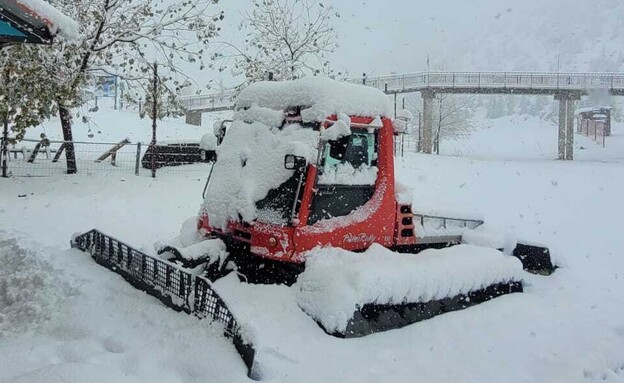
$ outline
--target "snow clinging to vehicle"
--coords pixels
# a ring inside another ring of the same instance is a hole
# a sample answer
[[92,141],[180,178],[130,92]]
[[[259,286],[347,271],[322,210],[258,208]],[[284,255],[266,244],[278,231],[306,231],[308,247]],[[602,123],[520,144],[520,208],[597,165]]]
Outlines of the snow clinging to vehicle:
[[392,105],[389,98],[380,90],[370,87],[365,87],[320,77],[312,77],[292,81],[278,82],[265,81],[252,84],[243,90],[237,98],[236,110],[258,106],[276,110],[284,110],[289,107],[302,106],[301,116],[304,122],[317,121],[322,121],[330,115],[342,113],[352,116],[364,116],[369,117],[384,116],[388,117],[392,115]]
[[265,197],[269,191],[278,187],[292,176],[295,171],[284,168],[284,157],[287,153],[303,157],[308,161],[314,161],[317,154],[318,131],[301,127],[299,124],[290,124],[282,129],[271,127],[260,122],[248,123],[238,120],[233,122],[223,142],[217,149],[218,160],[215,165],[203,207],[207,212],[212,226],[225,229],[228,220],[240,217],[248,223],[258,217],[256,203]]
[[[287,181],[294,176],[295,171],[284,168],[284,156],[289,154],[304,158],[309,163],[317,161],[319,139],[334,140],[351,134],[349,115],[374,117],[390,115],[391,107],[388,97],[379,90],[340,82],[325,78],[309,78],[292,81],[280,82],[262,82],[253,84],[244,89],[239,96],[233,122],[223,142],[217,149],[217,159],[203,206],[213,227],[225,229],[228,221],[241,219],[249,223],[257,218],[275,223],[284,223],[287,219],[282,211],[276,212],[271,202],[262,199],[270,199],[269,192],[276,194],[273,199],[285,198],[279,194],[279,187],[288,188]],[[348,184],[374,184],[377,168],[367,168],[365,172],[346,169],[326,175],[324,179],[340,177],[354,178]],[[303,124],[311,122],[321,122],[335,114],[339,119],[327,129],[314,129]],[[286,115],[294,108],[300,108],[302,122],[284,123]]]

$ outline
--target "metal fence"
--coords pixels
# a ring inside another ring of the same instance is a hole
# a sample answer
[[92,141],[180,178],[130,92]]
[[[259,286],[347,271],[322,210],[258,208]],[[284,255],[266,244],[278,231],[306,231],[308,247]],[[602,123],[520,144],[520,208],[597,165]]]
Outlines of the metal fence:
[[395,135],[394,140],[394,152],[396,157],[404,157],[405,153],[409,152],[413,152],[415,153],[419,152],[419,138],[411,134],[401,134],[399,135]]
[[[116,143],[110,142],[84,142],[74,141],[73,145],[77,174],[118,174],[144,176],[152,176],[151,161],[144,161],[145,153],[150,150],[150,146],[142,143],[132,143],[127,139]],[[14,145],[7,145],[7,149],[3,151],[1,165],[2,175],[11,176],[30,176],[39,177],[60,175],[68,173],[68,166],[66,156],[69,142],[48,140],[39,141],[25,139]],[[159,158],[155,163],[156,170],[155,174],[188,172],[199,175],[207,175],[210,169],[210,163],[200,163],[186,154],[181,152],[163,151],[162,155],[167,155],[166,159]],[[195,156],[199,159],[199,153]]]
[[253,379],[258,378],[253,370],[255,351],[253,344],[243,336],[242,330],[231,311],[212,287],[211,282],[200,276],[196,276],[170,262],[150,256],[112,237],[93,229],[72,238],[71,246],[90,254],[96,262],[117,273],[134,286],[161,300],[165,304],[173,309],[195,315],[200,319],[205,318],[220,323],[224,328],[224,335],[233,341],[234,345],[248,368],[248,376]]
[[606,141],[606,136],[607,122],[603,121],[596,121],[585,119],[578,119],[577,122],[577,132],[591,139],[603,147],[605,147]]

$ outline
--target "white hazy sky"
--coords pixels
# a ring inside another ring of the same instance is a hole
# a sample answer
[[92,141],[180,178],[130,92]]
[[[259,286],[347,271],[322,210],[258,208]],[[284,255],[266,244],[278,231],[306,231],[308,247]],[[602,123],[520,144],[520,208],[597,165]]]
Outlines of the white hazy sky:
[[[333,5],[341,15],[336,24],[340,46],[330,61],[335,69],[348,71],[349,75],[358,77],[365,72],[370,75],[423,71],[429,54],[432,69],[473,70],[532,70],[536,71],[557,70],[557,55],[561,56],[560,71],[589,70],[601,71],[621,69],[622,56],[619,52],[624,40],[620,34],[620,20],[624,19],[624,7],[619,0],[449,0],[424,1],[396,0],[336,0],[324,2]],[[221,0],[219,7],[225,10],[226,18],[222,24],[224,40],[240,41],[242,33],[238,28],[241,19],[240,12],[251,6],[252,0]],[[226,74],[209,74],[216,80],[220,77],[227,86],[238,82]]]

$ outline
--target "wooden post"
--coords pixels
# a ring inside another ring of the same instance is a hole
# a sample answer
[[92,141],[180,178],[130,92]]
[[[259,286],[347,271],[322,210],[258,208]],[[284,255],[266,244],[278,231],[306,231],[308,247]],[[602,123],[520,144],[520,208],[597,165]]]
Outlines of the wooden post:
[[37,143],[29,158],[27,162],[32,163],[33,163],[42,145],[42,142],[38,142],[40,143]]
[[59,159],[65,149],[65,142],[63,142],[59,148],[57,152],[52,161],[54,163],[58,162]]
[[100,163],[101,162],[110,156],[112,156],[112,157],[111,161],[114,166],[115,164],[116,152],[125,145],[130,143],[130,140],[127,138],[118,143],[108,150],[98,158],[94,161]]

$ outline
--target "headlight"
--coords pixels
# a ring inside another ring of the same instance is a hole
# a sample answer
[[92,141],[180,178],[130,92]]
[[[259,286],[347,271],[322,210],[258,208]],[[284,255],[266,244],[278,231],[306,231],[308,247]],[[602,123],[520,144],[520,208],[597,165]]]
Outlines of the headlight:
[[271,237],[268,242],[268,243],[270,247],[274,247],[277,246],[277,242],[278,242],[276,238],[275,237]]

